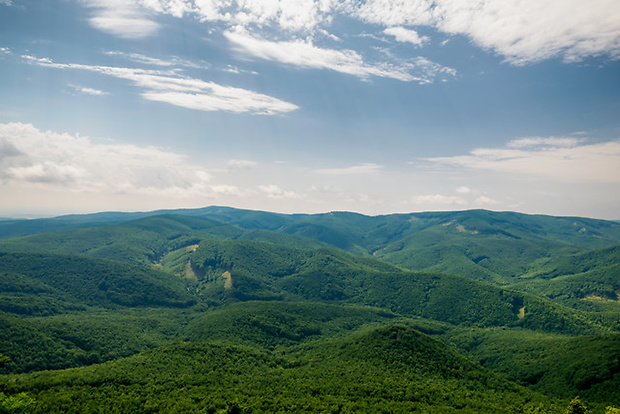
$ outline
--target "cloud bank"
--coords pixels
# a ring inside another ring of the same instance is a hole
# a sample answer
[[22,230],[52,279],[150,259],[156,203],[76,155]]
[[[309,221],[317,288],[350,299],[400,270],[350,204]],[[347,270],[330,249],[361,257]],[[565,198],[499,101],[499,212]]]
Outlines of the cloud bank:
[[573,0],[489,0],[481,2],[465,2],[457,0],[369,0],[364,2],[347,2],[349,12],[361,20],[378,25],[393,26],[426,26],[450,35],[462,35],[468,37],[477,45],[501,55],[512,64],[526,64],[557,57],[569,62],[582,60],[589,57],[606,55],[614,59],[620,58],[620,26],[617,17],[620,13],[620,3],[613,0],[593,0],[589,1]]
[[504,148],[480,148],[472,150],[469,154],[449,157],[436,157],[426,159],[434,164],[500,173],[508,173],[517,175],[575,183],[620,183],[620,140],[597,143],[589,143],[585,140],[571,137],[530,137],[513,140],[507,143]]
[[94,13],[89,22],[97,29],[125,38],[148,37],[159,29],[153,15],[166,14],[180,18],[189,14],[202,21],[223,24],[226,30],[241,27],[267,33],[266,29],[276,30],[290,42],[327,33],[334,18],[343,16],[378,26],[380,31],[396,37],[397,41],[406,41],[420,46],[429,39],[415,36],[417,27],[426,27],[449,36],[460,35],[467,37],[478,46],[503,56],[507,62],[518,65],[532,63],[552,58],[560,58],[567,62],[573,62],[596,56],[607,56],[613,59],[620,59],[620,25],[617,17],[620,13],[620,3],[615,0],[490,0],[479,2],[465,2],[457,0],[308,0],[291,1],[265,0],[259,1],[230,0],[80,0]]
[[154,147],[141,147],[125,144],[102,144],[85,137],[42,131],[29,124],[18,123],[0,124],[0,181],[5,185],[18,185],[27,188],[33,185],[61,188],[65,191],[83,193],[121,193],[173,195],[177,196],[185,194],[207,193],[211,191],[210,181],[212,176],[205,168],[189,164],[183,155],[164,151]]
[[619,201],[617,187],[620,182],[620,141],[593,143],[582,138],[564,137],[530,137],[513,140],[498,148],[477,148],[464,155],[426,159],[434,168],[430,170],[419,163],[415,168],[363,162],[349,166],[317,169],[310,164],[262,162],[219,155],[214,159],[215,165],[192,162],[188,156],[153,147],[113,143],[81,136],[40,130],[29,123],[0,124],[0,194],[5,203],[3,209],[17,209],[21,202],[32,211],[33,206],[43,205],[49,213],[53,207],[65,212],[78,205],[83,209],[89,202],[96,211],[105,208],[148,209],[154,204],[159,208],[183,205],[197,207],[216,203],[248,208],[288,212],[311,212],[345,210],[374,214],[401,211],[454,210],[474,208],[487,208],[559,214],[579,214],[595,210],[600,217],[613,218]]

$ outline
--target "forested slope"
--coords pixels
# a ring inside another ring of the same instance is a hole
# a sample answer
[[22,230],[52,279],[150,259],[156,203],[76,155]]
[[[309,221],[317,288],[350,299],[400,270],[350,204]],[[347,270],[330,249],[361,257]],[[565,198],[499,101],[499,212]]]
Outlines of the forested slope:
[[110,213],[25,222],[2,222],[0,229],[21,237],[0,236],[0,363],[0,409],[14,403],[36,412],[94,412],[100,407],[121,412],[164,412],[365,411],[559,412],[577,394],[598,413],[608,406],[620,406],[620,308],[617,297],[620,290],[620,224],[606,221],[478,211],[404,214],[371,217],[345,212],[316,215],[285,215],[220,207],[202,209],[144,213]]

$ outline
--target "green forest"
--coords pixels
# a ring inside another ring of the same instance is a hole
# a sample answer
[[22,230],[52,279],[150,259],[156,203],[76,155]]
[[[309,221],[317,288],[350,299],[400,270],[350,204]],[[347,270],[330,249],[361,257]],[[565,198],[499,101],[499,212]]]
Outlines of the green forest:
[[220,207],[198,209],[66,216],[49,219],[0,221],[0,413],[262,413],[285,412],[367,413],[444,412],[494,413],[620,413],[620,223],[575,217],[553,217],[481,210],[368,216],[344,212],[288,215]]

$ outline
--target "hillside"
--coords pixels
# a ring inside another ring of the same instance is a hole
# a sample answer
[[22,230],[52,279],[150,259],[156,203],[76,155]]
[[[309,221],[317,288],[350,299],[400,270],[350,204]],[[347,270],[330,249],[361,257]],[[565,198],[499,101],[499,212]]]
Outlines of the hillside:
[[545,394],[568,398],[578,395],[589,401],[613,401],[616,405],[620,399],[620,334],[614,334],[574,337],[549,333],[514,330],[483,329],[474,331],[452,331],[447,333],[448,342],[468,347],[468,355],[479,361],[484,367],[503,374],[509,379]]
[[221,412],[338,412],[409,412],[413,411],[438,412],[457,410],[464,412],[516,412],[543,405],[553,409],[552,403],[481,368],[425,335],[405,327],[390,326],[332,342],[327,342],[300,354],[282,357],[245,347],[201,342],[178,343],[157,348],[126,359],[75,370],[36,373],[21,377],[13,384],[0,383],[11,394],[27,390],[33,401],[29,408],[32,412],[91,411],[95,406],[108,412]]
[[[315,411],[337,407],[343,410],[506,412],[557,412],[578,394],[599,413],[608,405],[620,406],[620,347],[617,342],[620,329],[620,224],[597,220],[476,211],[402,214],[370,217],[346,212],[312,215],[289,215],[215,207],[201,209],[142,213],[110,213],[1,223],[0,234],[0,374],[0,402],[31,398],[39,413],[61,410],[87,411],[99,404],[128,412],[142,403],[146,412],[242,411],[271,412],[277,407],[294,411]],[[216,366],[199,355],[210,355],[222,364]]]
[[616,311],[620,310],[618,299],[620,295],[620,245],[608,248],[591,250],[576,254],[540,259],[540,265],[536,271],[522,276],[521,280],[515,281],[512,287],[521,290],[532,292],[546,297],[575,308],[588,310],[611,311]]
[[[176,245],[171,241],[181,234],[198,233],[210,237],[222,238],[267,237],[273,242],[308,248],[312,247],[312,242],[339,248],[360,256],[371,256],[407,269],[454,274],[498,284],[509,284],[521,276],[544,273],[545,260],[553,260],[590,250],[607,248],[620,245],[620,223],[609,221],[572,217],[558,217],[478,210],[455,212],[399,214],[372,216],[343,212],[309,215],[289,215],[221,207],[210,207],[202,209],[143,213],[110,213],[106,215],[67,216],[63,218],[41,220],[61,220],[75,226],[99,225],[104,218],[122,223],[117,226],[105,226],[107,230],[94,228],[84,229],[82,234],[70,230],[58,233],[48,232],[37,237],[8,240],[0,243],[0,250],[25,251],[52,251],[71,254],[81,252],[108,258],[119,252],[113,245],[128,237],[133,247],[123,246],[123,251],[137,249],[136,245],[145,245],[126,259],[156,262],[162,252],[188,242],[187,237],[180,239]],[[24,227],[23,233],[34,232],[29,221],[2,222],[4,226]],[[0,225],[0,240],[11,233],[3,234]],[[275,234],[281,234],[279,242]]]

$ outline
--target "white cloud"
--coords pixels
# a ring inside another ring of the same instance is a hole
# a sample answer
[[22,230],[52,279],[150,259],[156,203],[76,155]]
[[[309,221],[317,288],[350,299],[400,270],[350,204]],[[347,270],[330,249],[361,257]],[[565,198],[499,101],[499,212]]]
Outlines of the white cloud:
[[136,53],[127,53],[119,51],[106,51],[105,54],[109,56],[118,56],[142,64],[164,67],[184,67],[202,69],[210,66],[205,62],[201,62],[201,64],[197,64],[193,62],[175,57],[168,60],[164,60]]
[[82,168],[70,165],[64,165],[49,161],[44,161],[25,166],[9,167],[3,172],[9,177],[18,181],[54,183],[70,183],[78,181],[80,177],[84,175],[85,172]]
[[193,9],[191,2],[183,0],[139,0],[139,2],[142,6],[160,13],[164,13],[172,15],[179,18],[185,14],[191,12]]
[[99,96],[108,95],[109,93],[97,89],[85,87],[81,87],[76,85],[69,84],[68,86],[69,86],[74,89],[78,92],[86,94],[95,96]]
[[222,70],[222,71],[235,74],[247,74],[256,75],[259,73],[255,71],[250,71],[241,69],[235,66],[229,65],[227,65],[227,67],[223,69]]
[[615,59],[620,58],[620,3],[616,0],[494,0],[480,1],[444,0],[305,0],[288,1],[273,0],[80,0],[94,11],[90,21],[95,28],[124,38],[138,38],[152,35],[159,27],[152,17],[152,13],[164,13],[180,18],[187,14],[195,15],[202,21],[221,22],[229,28],[235,27],[252,28],[257,30],[274,29],[286,37],[295,34],[332,36],[325,29],[337,15],[356,18],[368,23],[385,26],[384,33],[395,36],[399,40],[421,45],[428,40],[424,37],[419,37],[412,27],[430,27],[446,34],[467,36],[478,46],[498,53],[514,64],[524,64],[559,57],[568,62],[578,61],[588,57],[605,55]]
[[166,61],[136,53],[128,53],[117,51],[108,51],[104,53],[109,56],[118,56],[126,58],[136,62],[151,65],[168,67],[174,65],[174,62]]
[[249,169],[258,165],[258,163],[254,161],[248,160],[236,159],[232,159],[227,162],[228,167],[229,167],[233,169]]
[[21,185],[36,184],[61,187],[73,192],[105,192],[120,193],[128,192],[137,193],[159,191],[178,194],[192,194],[209,189],[208,183],[211,179],[211,174],[203,168],[188,163],[185,156],[169,152],[153,147],[141,147],[124,144],[102,144],[85,137],[39,130],[32,125],[19,123],[0,124],[0,142],[5,143],[0,148],[7,148],[12,151],[0,158],[0,179],[6,184]]
[[251,35],[243,29],[224,32],[225,37],[235,45],[238,51],[263,59],[291,65],[303,68],[326,69],[355,76],[364,79],[371,77],[381,77],[390,78],[402,81],[416,81],[422,83],[429,83],[437,76],[441,74],[453,76],[456,72],[452,69],[444,67],[420,57],[398,65],[384,62],[374,63],[365,62],[361,55],[352,50],[340,50],[320,48],[314,45],[311,40],[271,41]]
[[620,2],[613,0],[545,0],[489,0],[481,2],[464,2],[460,0],[370,0],[360,3],[347,1],[349,13],[367,22],[388,26],[429,26],[449,34],[461,34],[469,37],[478,45],[502,55],[512,64],[525,64],[559,56],[568,62],[581,60],[587,57],[605,55],[615,59],[620,58],[620,22],[617,17],[620,13]]
[[218,196],[239,196],[243,195],[243,191],[238,187],[234,185],[229,185],[222,184],[218,185],[214,185],[210,186],[210,190],[213,195]]
[[[91,22],[97,28],[123,37],[147,37],[157,29],[153,26],[151,31],[145,29],[156,23],[149,19],[146,11],[170,14],[179,18],[188,13],[196,14],[204,21],[223,21],[228,27],[224,34],[237,50],[258,58],[292,65],[303,68],[326,69],[367,79],[371,77],[381,77],[423,83],[431,83],[437,75],[454,76],[455,71],[420,57],[404,60],[395,59],[390,62],[368,62],[356,51],[349,49],[333,49],[317,47],[311,39],[318,35],[334,40],[334,36],[320,26],[329,24],[335,14],[344,10],[342,2],[334,0],[302,0],[287,2],[276,0],[247,0],[243,1],[197,0],[193,2],[177,0],[131,0],[116,8],[118,0],[114,0],[109,4],[103,0],[82,0],[97,11]],[[387,29],[386,33],[396,36],[399,41],[408,41],[420,45],[427,41],[428,37],[421,37],[413,30],[402,27]],[[248,33],[249,26],[260,32],[267,33],[266,28],[273,27],[280,31],[279,35],[287,40],[272,41]],[[151,59],[135,54],[126,54],[133,60],[154,65],[165,65],[169,62]],[[137,33],[124,26],[133,19],[140,21],[134,25],[129,24]],[[202,106],[192,102],[191,107]],[[298,34],[305,34],[302,41]]]
[[521,138],[510,141],[506,145],[507,147],[512,148],[537,147],[545,146],[550,147],[575,147],[580,143],[586,140],[581,138],[563,137],[527,137],[525,138]]
[[12,6],[13,5],[11,0],[0,0],[0,5],[8,6]]
[[383,168],[382,166],[377,164],[371,163],[365,163],[354,166],[341,168],[319,169],[315,171],[316,173],[326,175],[365,175],[372,174],[370,175],[378,174]]
[[272,184],[268,185],[258,185],[259,190],[270,198],[277,199],[297,199],[303,197],[303,196],[292,191],[287,191],[282,189],[276,185]]
[[474,204],[480,205],[483,206],[493,206],[499,204],[500,204],[500,202],[496,200],[486,196],[479,196],[474,200]]
[[[594,144],[583,142],[574,147],[533,146],[495,149],[515,152],[521,157],[513,166],[511,157],[493,156],[493,148],[483,160],[491,165],[478,166],[474,161],[448,158],[433,162],[441,166],[441,174],[433,174],[419,167],[408,169],[368,163],[341,168],[317,169],[300,162],[257,163],[248,159],[230,157],[225,153],[212,154],[210,165],[203,165],[182,154],[148,146],[126,145],[79,136],[40,130],[29,124],[0,124],[0,211],[31,212],[39,208],[58,212],[111,209],[140,210],[160,208],[196,207],[213,204],[288,212],[310,212],[340,210],[357,211],[368,214],[388,213],[398,209],[405,211],[454,210],[472,208],[514,209],[534,213],[577,215],[612,218],[617,217],[620,147],[620,142]],[[561,175],[571,168],[583,171],[580,165],[588,158],[597,169],[601,163],[601,154],[611,157],[606,164],[615,163],[608,182],[577,181]],[[552,175],[540,175],[527,156],[535,158],[534,166],[557,162],[577,162]],[[480,156],[472,153],[467,156],[477,160]],[[244,168],[250,168],[252,173],[243,173]],[[536,179],[521,180],[526,175]]]
[[589,144],[573,138],[536,138],[524,138],[510,142],[503,148],[480,148],[473,150],[467,155],[429,158],[428,160],[436,164],[458,167],[476,170],[483,170],[513,174],[518,177],[531,176],[566,182],[582,183],[586,182],[595,183],[620,183],[620,140]]
[[321,23],[331,20],[330,12],[338,2],[334,0],[301,0],[291,1],[269,0],[194,0],[194,10],[203,21],[224,21],[236,25],[274,26],[289,31],[311,31]]
[[430,41],[430,38],[427,36],[421,36],[414,30],[409,29],[402,27],[398,26],[396,27],[390,27],[384,30],[384,33],[395,37],[397,41],[409,43],[413,44],[417,46],[421,46]]
[[259,94],[239,88],[225,87],[215,84],[206,85],[199,93],[191,93],[171,91],[169,92],[151,91],[145,92],[141,95],[147,100],[158,101],[195,110],[206,111],[227,111],[237,113],[249,113],[267,115],[271,115],[293,111],[298,108],[296,105],[281,101],[266,95]]
[[441,208],[441,206],[463,206],[467,204],[467,202],[464,198],[457,196],[452,196],[437,194],[431,195],[424,195],[412,197],[411,202],[416,205],[420,205],[425,206],[431,205],[435,208]]
[[145,38],[156,33],[160,26],[150,18],[143,8],[134,0],[79,0],[89,8],[93,9],[93,17],[89,18],[89,23],[95,28],[102,31],[122,38],[133,39]]
[[22,56],[30,63],[53,68],[73,70],[86,70],[131,81],[140,87],[146,90],[140,95],[147,100],[163,102],[191,109],[205,111],[228,111],[236,113],[246,113],[270,115],[289,112],[299,108],[295,105],[270,96],[235,87],[223,86],[215,83],[187,77],[183,77],[178,69],[164,70],[152,70],[76,64],[59,64],[45,58],[41,59],[31,56]]

